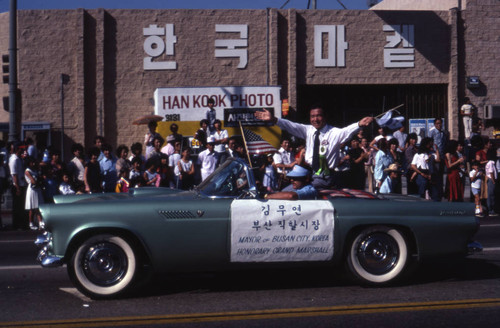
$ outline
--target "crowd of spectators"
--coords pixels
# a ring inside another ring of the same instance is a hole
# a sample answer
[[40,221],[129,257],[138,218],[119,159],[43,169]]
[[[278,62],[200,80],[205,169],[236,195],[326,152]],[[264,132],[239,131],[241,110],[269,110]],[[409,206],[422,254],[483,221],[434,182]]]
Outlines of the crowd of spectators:
[[[12,191],[14,215],[27,215],[27,220],[14,221],[14,228],[43,228],[38,209],[39,204],[52,201],[56,194],[69,194],[125,192],[134,187],[164,187],[188,190],[204,180],[231,156],[252,162],[258,185],[263,192],[271,194],[283,190],[292,190],[292,182],[288,174],[297,166],[308,169],[311,173],[311,184],[319,191],[327,181],[329,188],[351,188],[376,193],[403,193],[402,177],[406,180],[406,193],[437,201],[445,199],[451,202],[464,202],[464,191],[467,177],[471,185],[471,199],[476,202],[476,215],[483,215],[483,207],[487,209],[487,215],[495,215],[497,172],[500,166],[495,147],[489,139],[481,137],[477,129],[471,133],[465,144],[449,138],[448,132],[442,128],[442,120],[437,117],[427,137],[421,138],[414,133],[407,134],[404,127],[392,131],[382,127],[377,130],[377,136],[371,136],[372,121],[366,118],[343,129],[328,127],[322,117],[318,122],[316,116],[324,115],[322,109],[311,109],[311,125],[302,125],[285,120],[277,120],[265,113],[262,119],[271,120],[289,133],[284,132],[279,150],[259,156],[247,156],[241,136],[229,136],[227,130],[222,128],[222,122],[213,116],[213,109],[209,106],[206,119],[201,120],[199,129],[194,134],[194,143],[178,133],[178,126],[174,123],[170,125],[170,133],[165,139],[156,131],[157,122],[150,122],[143,143],[137,142],[129,146],[120,144],[114,151],[102,136],[96,136],[93,147],[86,150],[79,142],[71,146],[72,159],[64,163],[58,150],[50,147],[42,151],[36,148],[31,138],[27,138],[23,143],[0,144],[0,189],[2,193],[10,186]],[[325,141],[316,146],[319,135],[320,130],[333,141],[334,155],[325,151]],[[194,144],[199,145],[195,157],[190,146]],[[293,131],[304,138],[292,136]],[[333,130],[337,135],[327,135]]]

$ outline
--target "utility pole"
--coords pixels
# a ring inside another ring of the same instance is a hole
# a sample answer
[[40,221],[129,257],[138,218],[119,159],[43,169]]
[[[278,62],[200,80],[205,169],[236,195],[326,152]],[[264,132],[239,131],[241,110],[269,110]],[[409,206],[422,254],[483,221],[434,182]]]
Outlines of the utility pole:
[[17,105],[17,85],[18,87],[17,78],[17,0],[10,0],[9,25],[9,134],[8,141],[18,141],[17,124],[17,113],[16,109]]

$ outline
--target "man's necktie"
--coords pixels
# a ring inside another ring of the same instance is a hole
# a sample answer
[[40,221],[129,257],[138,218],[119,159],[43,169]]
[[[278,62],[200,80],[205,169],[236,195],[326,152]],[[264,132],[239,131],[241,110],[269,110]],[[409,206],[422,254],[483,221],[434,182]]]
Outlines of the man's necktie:
[[313,149],[313,153],[312,166],[313,172],[317,172],[319,168],[319,149],[320,141],[319,136],[320,132],[318,129],[315,133],[314,144]]

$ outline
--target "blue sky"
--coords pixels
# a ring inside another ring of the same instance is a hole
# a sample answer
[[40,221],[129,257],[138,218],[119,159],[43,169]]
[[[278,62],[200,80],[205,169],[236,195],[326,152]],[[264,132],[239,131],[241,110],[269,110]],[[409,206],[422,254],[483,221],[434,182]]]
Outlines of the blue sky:
[[[67,9],[84,8],[88,9],[99,8],[106,8],[110,9],[117,8],[127,9],[158,8],[168,9],[177,8],[186,8],[205,9],[209,8],[216,9],[264,9],[268,7],[275,8],[279,8],[285,4],[286,0],[174,0],[73,0],[18,0],[17,5],[19,10],[28,9]],[[317,9],[344,9],[337,0],[317,0]],[[367,9],[367,0],[339,0],[349,9]],[[289,8],[306,9],[308,4],[308,0],[290,0],[284,8]],[[9,11],[10,4],[10,0],[0,0],[0,12],[4,12]]]

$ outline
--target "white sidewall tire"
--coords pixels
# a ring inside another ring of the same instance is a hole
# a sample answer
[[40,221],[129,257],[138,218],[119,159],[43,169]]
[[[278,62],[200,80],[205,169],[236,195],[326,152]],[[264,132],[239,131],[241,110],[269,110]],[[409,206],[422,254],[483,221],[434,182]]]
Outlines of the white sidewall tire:
[[[134,279],[136,273],[137,263],[136,256],[131,246],[126,240],[119,236],[103,234],[104,235],[98,235],[90,238],[80,245],[72,258],[71,266],[73,270],[74,277],[85,294],[94,297],[109,297],[117,295],[124,292],[130,286]],[[86,275],[81,264],[88,248],[102,242],[111,243],[119,247],[124,253],[127,259],[127,267],[122,279],[114,285],[106,286],[100,286],[91,281]]]
[[[398,230],[387,227],[375,227],[366,229],[357,235],[350,247],[348,258],[349,267],[356,276],[365,282],[372,284],[384,284],[394,280],[401,275],[408,261],[408,248],[404,237]],[[364,238],[373,233],[385,233],[394,239],[397,245],[399,254],[397,262],[389,272],[379,275],[373,274],[367,271],[361,264],[358,259],[357,252],[358,245]]]

